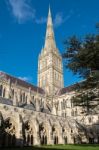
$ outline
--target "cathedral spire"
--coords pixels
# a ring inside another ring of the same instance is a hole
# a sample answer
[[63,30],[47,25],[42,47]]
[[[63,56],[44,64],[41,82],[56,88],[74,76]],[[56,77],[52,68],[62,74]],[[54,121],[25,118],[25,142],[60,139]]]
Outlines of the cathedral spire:
[[42,48],[41,53],[39,56],[38,69],[38,86],[44,89],[47,95],[51,95],[51,96],[55,94],[57,91],[58,90],[63,87],[63,77],[62,58],[59,52],[55,42],[54,35],[52,19],[51,14],[50,7],[49,5],[49,9],[47,23],[46,33],[45,42],[44,48]]
[[45,44],[44,48],[48,50],[51,49],[56,49],[56,45],[54,37],[53,25],[52,20],[50,7],[49,5],[49,10],[48,14],[47,25],[46,33]]

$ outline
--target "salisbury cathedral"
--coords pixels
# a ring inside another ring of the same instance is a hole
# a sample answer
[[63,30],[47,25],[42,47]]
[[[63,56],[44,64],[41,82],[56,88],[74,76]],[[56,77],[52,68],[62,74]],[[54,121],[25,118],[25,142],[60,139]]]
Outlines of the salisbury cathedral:
[[[42,48],[38,58],[38,87],[31,84],[13,76],[3,72],[0,72],[0,146],[9,146],[13,145],[18,146],[27,146],[44,144],[48,144],[52,145],[55,144],[59,144],[90,143],[99,143],[99,103],[97,103],[95,108],[90,114],[86,114],[84,108],[79,106],[75,106],[72,101],[72,97],[78,94],[74,87],[74,85],[68,87],[64,87],[63,70],[62,58],[60,53],[56,45],[54,35],[52,19],[50,9],[49,10],[47,24],[46,34],[44,47]],[[95,87],[93,90],[97,95],[99,92]]]

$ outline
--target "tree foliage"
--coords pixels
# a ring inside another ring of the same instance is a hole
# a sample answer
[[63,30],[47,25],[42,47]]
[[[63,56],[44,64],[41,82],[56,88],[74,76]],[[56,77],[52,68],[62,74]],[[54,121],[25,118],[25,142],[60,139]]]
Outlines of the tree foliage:
[[95,70],[99,70],[99,35],[90,35],[92,34],[85,36],[85,39],[83,40],[78,39],[76,36],[73,36],[64,42],[65,48],[65,53],[63,55],[63,59],[65,59],[65,66],[71,70],[75,74],[79,74],[81,78],[82,77],[86,78],[89,77],[90,73],[94,71]]
[[[76,84],[74,89],[75,89],[77,94],[73,97],[72,98],[72,102],[73,102],[75,106],[80,106],[86,108],[86,113],[89,113],[91,107],[91,110],[95,108],[99,103],[99,34],[89,34],[91,35],[86,35],[84,39],[80,40],[82,39],[77,38],[77,36],[73,36],[64,42],[65,47],[65,51],[63,55],[63,59],[65,60],[65,66],[69,69],[75,74],[78,74],[79,76],[84,78],[85,80],[81,82]],[[99,22],[96,26],[98,33],[99,31]]]

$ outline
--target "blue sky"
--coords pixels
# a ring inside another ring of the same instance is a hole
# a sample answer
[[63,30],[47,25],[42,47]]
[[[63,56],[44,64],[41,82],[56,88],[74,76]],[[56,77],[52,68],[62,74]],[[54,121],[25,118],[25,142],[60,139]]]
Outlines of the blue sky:
[[[8,73],[33,83],[35,86],[37,83],[37,72],[38,54],[39,54],[44,43],[46,27],[46,20],[48,13],[48,8],[50,3],[50,5],[53,19],[55,35],[56,42],[59,49],[61,53],[65,50],[64,49],[63,43],[64,39],[69,37],[73,35],[78,35],[76,36],[82,37],[86,34],[90,33],[94,33],[96,32],[95,25],[99,20],[99,0],[0,0],[0,70],[1,70]],[[72,84],[81,80],[76,76],[75,76],[68,70],[64,68],[64,76],[65,86]]]

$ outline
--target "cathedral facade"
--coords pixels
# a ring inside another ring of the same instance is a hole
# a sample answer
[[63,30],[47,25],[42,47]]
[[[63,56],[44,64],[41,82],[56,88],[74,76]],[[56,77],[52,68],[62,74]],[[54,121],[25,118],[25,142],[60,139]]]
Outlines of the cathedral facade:
[[90,143],[99,143],[99,114],[98,112],[99,108],[97,103],[97,109],[91,114],[86,115],[81,112],[84,112],[83,108],[73,105],[71,98],[78,93],[73,89],[74,85],[68,87],[64,87],[63,73],[62,58],[56,45],[54,35],[52,19],[51,15],[50,8],[49,9],[46,33],[45,44],[40,53],[38,61],[38,86],[35,86],[22,80],[0,71],[0,147],[5,145],[6,146],[27,146],[45,144],[59,144]]

